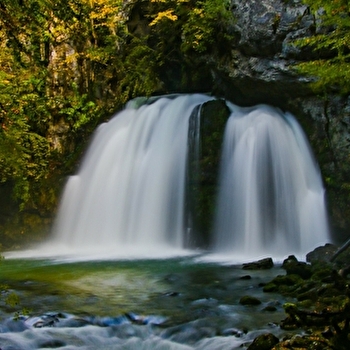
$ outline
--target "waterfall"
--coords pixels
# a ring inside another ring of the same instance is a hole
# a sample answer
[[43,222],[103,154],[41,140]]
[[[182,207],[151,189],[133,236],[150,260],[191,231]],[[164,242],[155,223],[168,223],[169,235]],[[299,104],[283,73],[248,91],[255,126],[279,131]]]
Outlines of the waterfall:
[[161,98],[149,105],[144,105],[137,109],[131,103],[126,109],[98,128],[80,169],[77,175],[70,177],[65,188],[54,229],[54,244],[66,247],[67,251],[80,252],[94,251],[139,254],[157,252],[168,249],[181,249],[184,244],[184,208],[188,129],[189,119],[194,108],[213,98],[200,94],[188,96],[180,96],[173,99]]
[[[221,151],[220,146],[213,152],[213,143],[205,141],[202,126],[212,122],[209,116],[203,124],[201,120],[203,106],[216,99],[205,95],[196,94],[156,98],[141,106],[130,102],[125,109],[97,129],[77,174],[69,178],[65,187],[49,244],[56,255],[65,254],[99,255],[121,257],[168,255],[170,251],[181,251],[185,247],[195,248],[206,229],[204,242],[208,242],[211,251],[232,256],[257,257],[265,254],[274,255],[304,252],[328,240],[328,228],[324,197],[324,191],[319,170],[303,132],[293,116],[271,107],[262,105],[251,108],[241,108],[229,103],[221,102],[226,109],[227,116],[221,120],[221,131],[226,126],[222,148],[220,176],[204,173],[208,170],[218,172]],[[199,197],[205,200],[210,215],[206,215]],[[214,123],[207,133],[218,133]],[[196,226],[195,238],[191,237],[192,225]],[[196,164],[197,160],[206,166],[205,170]],[[215,221],[213,211],[217,195]],[[214,181],[204,193],[209,180]],[[214,156],[217,162],[212,162],[209,156]],[[201,172],[201,184],[197,183]]]
[[213,243],[214,251],[245,257],[261,256],[267,253],[277,255],[306,253],[317,245],[325,243],[328,239],[328,227],[323,185],[318,167],[314,159],[306,138],[300,126],[292,115],[264,105],[248,108],[241,108],[230,104],[231,114],[226,127],[216,214]]

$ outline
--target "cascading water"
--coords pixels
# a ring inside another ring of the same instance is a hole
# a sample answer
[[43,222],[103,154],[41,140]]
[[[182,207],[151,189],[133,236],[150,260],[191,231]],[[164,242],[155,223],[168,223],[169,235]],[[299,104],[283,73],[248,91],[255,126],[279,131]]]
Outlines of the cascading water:
[[[202,185],[197,185],[199,171],[202,176],[204,171],[193,162],[197,159],[205,164],[211,164],[208,154],[215,154],[211,151],[212,143],[206,143],[206,155],[202,155],[200,142],[206,135],[199,136],[201,121],[201,106],[215,98],[196,94],[156,99],[150,104],[137,107],[130,105],[108,122],[99,127],[77,175],[70,177],[66,185],[53,231],[53,237],[43,250],[43,255],[93,255],[107,257],[160,257],[179,252],[191,242],[200,242],[199,234],[204,232],[196,232],[196,239],[191,238],[192,219],[201,221],[200,229],[205,230],[206,214],[195,215],[204,208],[196,196],[203,198],[208,205],[208,192],[213,197],[212,183],[209,191],[205,189],[207,176],[202,177]],[[288,253],[300,254],[328,240],[327,215],[324,200],[324,191],[319,171],[302,131],[293,116],[267,106],[259,106],[252,108],[240,108],[227,102],[232,112],[226,125],[218,189],[215,224],[212,231],[211,250],[217,253],[230,255],[235,260],[259,257],[266,254],[282,256]],[[226,119],[221,120],[222,129]],[[216,201],[210,199],[209,206]],[[32,255],[40,256],[37,251]]]
[[255,257],[271,253],[282,257],[288,253],[306,253],[318,244],[325,243],[328,238],[327,213],[325,207],[324,190],[319,170],[302,130],[292,115],[264,105],[248,108],[241,108],[230,104],[232,114],[227,123],[222,160],[213,248],[217,252],[232,254],[242,257]]
[[137,109],[131,107],[127,108],[107,123],[100,126],[88,151],[78,174],[69,178],[64,192],[54,230],[54,245],[66,246],[66,251],[93,252],[128,253],[137,255],[158,253],[168,249],[182,249],[184,239],[184,207],[188,129],[189,119],[194,108],[213,98],[200,94],[189,96],[180,96],[174,99],[161,98],[150,105],[144,105]]

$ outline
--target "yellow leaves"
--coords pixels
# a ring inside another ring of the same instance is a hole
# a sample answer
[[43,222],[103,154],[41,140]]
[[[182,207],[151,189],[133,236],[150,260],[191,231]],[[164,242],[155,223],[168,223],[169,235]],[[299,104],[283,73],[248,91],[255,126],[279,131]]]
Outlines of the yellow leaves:
[[156,16],[154,20],[150,23],[150,27],[151,26],[157,25],[156,24],[164,19],[168,19],[172,21],[176,21],[178,18],[179,17],[175,14],[173,9],[169,9],[169,10],[159,12]]
[[114,16],[119,13],[119,9],[111,5],[107,6],[99,7],[97,7],[93,10],[90,13],[90,19],[95,19],[99,20],[107,18],[111,16],[115,17]]
[[[151,3],[155,3],[162,4],[162,6],[161,6],[164,10],[164,7],[169,7],[167,10],[160,11],[156,14],[154,19],[153,20],[150,24],[150,26],[153,26],[165,19],[172,21],[176,21],[179,17],[175,14],[176,8],[177,10],[180,5],[180,4],[187,3],[191,0],[150,0]],[[167,4],[165,6],[163,4]]]
[[191,1],[189,0],[175,0],[177,1],[171,0],[151,0],[151,3],[175,3],[173,4],[184,3]]
[[201,17],[204,17],[204,10],[199,8],[194,8],[192,12],[193,12],[193,15]]

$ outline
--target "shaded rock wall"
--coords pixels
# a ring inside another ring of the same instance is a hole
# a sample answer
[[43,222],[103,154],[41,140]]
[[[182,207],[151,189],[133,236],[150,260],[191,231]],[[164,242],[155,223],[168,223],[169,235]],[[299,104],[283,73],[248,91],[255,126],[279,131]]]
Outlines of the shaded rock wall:
[[[194,111],[191,117],[189,132],[189,145],[188,168],[186,196],[186,213],[187,221],[185,224],[189,231],[186,243],[188,247],[202,247],[207,248],[210,243],[210,232],[213,227],[213,222],[215,211],[215,204],[222,147],[225,127],[227,120],[231,113],[224,100],[213,100],[202,105],[199,111]],[[197,140],[197,132],[199,133]]]

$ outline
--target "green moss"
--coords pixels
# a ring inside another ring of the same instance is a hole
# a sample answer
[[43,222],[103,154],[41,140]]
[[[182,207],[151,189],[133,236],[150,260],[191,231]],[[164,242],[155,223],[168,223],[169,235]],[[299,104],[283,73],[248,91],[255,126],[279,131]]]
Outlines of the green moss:
[[261,303],[262,302],[258,299],[254,297],[247,295],[242,297],[241,298],[239,302],[239,303],[243,305],[260,305]]
[[220,162],[220,158],[224,132],[227,120],[230,114],[230,112],[224,100],[213,100],[206,103],[201,107],[200,116],[200,153],[199,160],[196,159],[193,149],[194,145],[189,144],[188,182],[187,187],[187,211],[191,217],[191,221],[190,225],[194,231],[194,235],[193,239],[197,245],[208,246],[209,242],[209,235],[212,228],[215,208],[215,202]]
[[275,283],[271,282],[267,284],[263,287],[263,291],[266,292],[276,292],[278,291],[278,287]]

